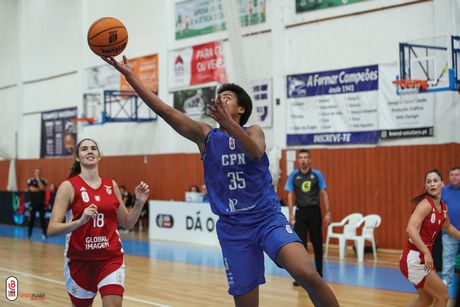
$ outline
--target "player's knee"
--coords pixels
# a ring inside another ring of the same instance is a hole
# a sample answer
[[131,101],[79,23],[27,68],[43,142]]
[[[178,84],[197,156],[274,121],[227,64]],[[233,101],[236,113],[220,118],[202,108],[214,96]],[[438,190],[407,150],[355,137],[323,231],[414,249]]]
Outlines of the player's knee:
[[434,302],[434,297],[430,296],[420,296],[419,299],[421,305],[426,306],[431,306]]
[[447,288],[444,290],[440,291],[437,293],[435,298],[437,302],[441,302],[447,304],[449,297],[448,298],[448,293]]
[[113,295],[109,295],[104,297],[103,298],[103,307],[122,307],[122,298],[121,296]]

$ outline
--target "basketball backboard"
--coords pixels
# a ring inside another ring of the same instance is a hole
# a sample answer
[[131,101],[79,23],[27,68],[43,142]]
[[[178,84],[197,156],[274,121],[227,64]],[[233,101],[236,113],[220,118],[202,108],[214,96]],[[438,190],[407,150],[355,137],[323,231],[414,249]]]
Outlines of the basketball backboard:
[[[105,124],[104,102],[103,97],[103,93],[99,91],[94,91],[92,92],[88,92],[83,94],[83,110],[81,116],[83,118],[93,118],[94,120],[93,124]],[[85,126],[90,125],[89,123],[84,123]]]
[[145,105],[135,92],[114,90],[106,90],[103,94],[104,105],[103,114],[104,122],[143,122],[157,120],[157,115],[152,110]]
[[455,60],[454,55],[458,58],[458,45],[456,49],[454,43],[458,44],[458,39],[455,41],[453,36],[437,36],[409,41],[399,43],[399,54],[400,74],[398,79],[403,80],[422,80],[427,81],[428,85],[426,92],[430,92],[454,90],[458,90],[458,65]]
[[455,82],[456,88],[460,93],[460,76],[459,72],[460,64],[460,36],[453,36],[451,37],[452,59],[452,67],[453,67]]
[[[91,125],[103,124],[110,122],[139,122],[152,121],[157,119],[157,115],[147,107],[137,95],[135,92],[114,90],[106,90],[104,91],[92,91],[83,94],[83,111],[81,117],[84,118],[92,118],[95,120]],[[84,123],[85,127],[91,124],[88,123]]]

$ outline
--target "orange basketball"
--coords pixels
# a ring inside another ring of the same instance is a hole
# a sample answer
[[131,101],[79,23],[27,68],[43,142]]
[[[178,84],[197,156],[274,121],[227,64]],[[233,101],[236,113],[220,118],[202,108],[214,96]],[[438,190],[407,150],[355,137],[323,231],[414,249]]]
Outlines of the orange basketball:
[[95,21],[90,27],[88,31],[87,38],[89,46],[93,52],[100,56],[104,56],[106,57],[119,55],[124,50],[127,44],[128,38],[127,30],[123,23],[117,19],[112,17],[104,17]]

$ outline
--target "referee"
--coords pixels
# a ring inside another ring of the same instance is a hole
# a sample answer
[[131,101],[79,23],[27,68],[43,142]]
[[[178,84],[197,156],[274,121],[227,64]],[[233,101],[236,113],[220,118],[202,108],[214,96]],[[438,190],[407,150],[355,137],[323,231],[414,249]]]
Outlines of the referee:
[[[320,203],[320,195],[324,203],[326,211],[324,220],[328,225],[330,222],[330,208],[328,194],[326,190],[326,184],[322,173],[318,170],[311,167],[311,154],[309,150],[303,149],[298,152],[297,160],[300,167],[291,172],[285,185],[285,189],[288,193],[289,219],[291,224],[294,224],[294,229],[307,248],[308,236],[310,232],[310,238],[314,249],[316,270],[322,278],[323,257],[322,218]],[[296,207],[295,216],[293,214],[294,202]],[[295,286],[299,285],[294,281]]]

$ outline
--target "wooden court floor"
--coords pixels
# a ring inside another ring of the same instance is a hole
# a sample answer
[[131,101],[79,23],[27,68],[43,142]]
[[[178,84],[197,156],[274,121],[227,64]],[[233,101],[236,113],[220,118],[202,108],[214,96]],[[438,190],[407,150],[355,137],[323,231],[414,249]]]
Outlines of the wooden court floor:
[[[198,265],[194,265],[137,256],[125,255],[126,276],[125,295],[122,306],[233,306],[232,297],[227,294],[227,284],[224,272],[220,269]],[[1,286],[0,306],[8,305],[23,306],[71,306],[64,286],[63,269],[63,258],[64,246],[4,237],[0,237],[0,275],[2,279]],[[405,306],[415,298],[415,294],[330,283],[330,286],[336,295],[341,306]],[[267,283],[260,287],[260,306],[313,306],[302,288],[292,286],[292,279],[285,277],[266,275]],[[5,297],[5,283],[6,277],[12,275],[18,277],[20,297],[14,302],[8,302]],[[379,260],[383,266],[395,266],[400,255],[389,253],[381,253]],[[45,300],[31,300],[32,294],[44,294]],[[145,238],[146,234],[127,234],[128,238]],[[93,306],[102,306],[100,296],[96,296]],[[332,259],[336,252],[332,251]],[[449,302],[452,307],[454,302]]]

